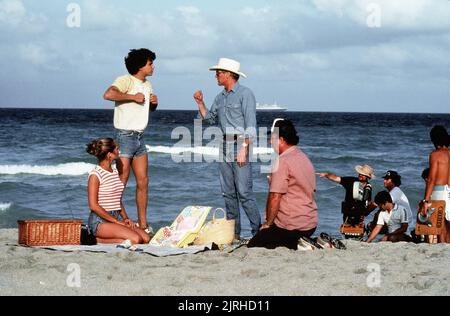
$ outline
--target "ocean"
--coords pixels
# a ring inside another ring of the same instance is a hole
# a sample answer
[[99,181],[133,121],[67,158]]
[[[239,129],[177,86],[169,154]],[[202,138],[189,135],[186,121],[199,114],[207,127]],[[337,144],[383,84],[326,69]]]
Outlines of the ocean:
[[[0,109],[0,228],[15,228],[19,219],[64,219],[79,218],[87,221],[89,213],[87,202],[87,175],[96,163],[96,158],[85,153],[85,144],[93,139],[103,137],[114,137],[113,110],[25,109]],[[300,136],[300,147],[310,158],[317,172],[332,172],[340,176],[356,176],[355,165],[369,164],[374,168],[377,178],[371,181],[375,193],[383,189],[383,173],[389,169],[398,171],[402,177],[402,189],[408,197],[413,210],[423,196],[424,184],[420,173],[428,164],[428,156],[433,147],[429,139],[429,131],[435,123],[450,127],[450,114],[336,113],[287,112],[262,112],[257,114],[258,127],[270,128],[275,117],[290,118],[295,124]],[[150,177],[148,219],[154,229],[170,224],[181,210],[188,205],[209,205],[215,207],[224,207],[219,181],[217,164],[206,159],[202,162],[177,162],[172,156],[182,153],[193,158],[203,152],[205,158],[214,157],[215,149],[192,143],[189,149],[179,145],[179,138],[171,139],[172,132],[176,127],[191,131],[194,136],[194,121],[197,111],[169,111],[159,110],[151,114],[150,124],[145,133],[145,138],[149,155],[149,173]],[[316,199],[319,211],[319,226],[317,232],[327,232],[338,237],[341,220],[340,205],[345,193],[342,187],[327,180],[318,178]],[[261,167],[267,165],[266,161],[254,163],[254,190],[263,219],[268,187],[267,174],[261,172]],[[123,199],[128,214],[133,218],[137,217],[134,197],[135,182],[132,174]],[[251,231],[246,217],[243,213],[243,234],[248,236]],[[256,152],[262,154],[270,152],[269,144],[259,148]]]

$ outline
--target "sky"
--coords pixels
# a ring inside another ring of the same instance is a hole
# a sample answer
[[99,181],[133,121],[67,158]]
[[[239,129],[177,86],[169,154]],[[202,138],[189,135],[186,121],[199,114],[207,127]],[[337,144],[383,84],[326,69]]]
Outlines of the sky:
[[127,73],[123,60],[131,48],[149,48],[157,54],[155,74],[149,78],[159,99],[159,109],[197,109],[192,97],[196,90],[203,90],[206,103],[210,105],[222,88],[217,86],[214,74],[207,69],[216,64],[221,56],[236,59],[241,63],[241,71],[249,76],[239,82],[252,89],[259,103],[278,103],[293,111],[406,112],[450,113],[450,1],[446,0],[248,0],[210,1],[96,0],[74,1],[52,0],[0,0],[0,82],[1,90],[0,107],[89,108],[111,109],[114,105],[101,97],[116,77]]

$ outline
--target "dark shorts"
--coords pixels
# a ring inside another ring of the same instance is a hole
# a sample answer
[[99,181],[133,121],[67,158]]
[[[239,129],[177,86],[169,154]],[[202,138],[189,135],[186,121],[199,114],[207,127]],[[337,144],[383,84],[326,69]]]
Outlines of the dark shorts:
[[[97,233],[99,224],[107,222],[108,221],[106,221],[100,217],[95,213],[91,211],[88,222],[89,228],[91,233],[95,236],[97,236]],[[113,212],[109,212],[114,218],[119,219],[120,215],[120,211],[111,211]]]
[[278,227],[274,224],[268,228],[260,231],[251,239],[247,245],[250,248],[256,247],[260,247],[270,249],[274,249],[278,247],[285,247],[293,250],[297,250],[299,239],[302,237],[308,237],[312,236],[316,229],[316,228],[307,231],[303,231],[293,230],[291,231]]
[[119,146],[119,156],[125,158],[130,158],[130,159],[141,156],[147,155],[147,149],[143,137],[143,132],[131,131],[121,130],[117,130],[116,140]]

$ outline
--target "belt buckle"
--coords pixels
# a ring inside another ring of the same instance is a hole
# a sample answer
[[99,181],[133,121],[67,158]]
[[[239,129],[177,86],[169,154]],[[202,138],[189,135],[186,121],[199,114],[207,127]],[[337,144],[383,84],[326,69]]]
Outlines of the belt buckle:
[[224,134],[223,139],[225,141],[237,141],[239,135],[235,134]]

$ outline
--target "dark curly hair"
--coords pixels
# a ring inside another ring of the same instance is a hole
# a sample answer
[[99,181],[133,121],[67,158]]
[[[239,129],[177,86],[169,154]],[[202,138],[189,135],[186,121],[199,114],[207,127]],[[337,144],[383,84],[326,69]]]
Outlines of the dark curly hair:
[[153,62],[156,58],[156,54],[153,52],[147,49],[143,48],[139,49],[131,49],[127,57],[125,57],[125,64],[129,74],[133,75],[137,74],[140,68],[144,67],[147,63],[149,61]]
[[275,123],[275,128],[278,128],[278,133],[279,137],[283,137],[286,142],[290,145],[298,145],[299,141],[299,137],[296,130],[294,125],[293,125],[292,121],[284,119],[285,120],[280,120]]
[[86,152],[96,157],[97,157],[98,161],[100,162],[106,159],[108,153],[110,153],[114,151],[117,146],[116,142],[111,138],[103,138],[101,139],[97,139],[92,141],[88,144],[86,146]]
[[447,131],[445,127],[441,125],[435,125],[430,132],[430,136],[431,140],[436,148],[439,146],[444,146],[448,147],[449,145],[449,136]]
[[378,205],[382,205],[386,203],[386,202],[393,203],[392,198],[389,192],[387,191],[380,191],[375,197],[374,202]]

